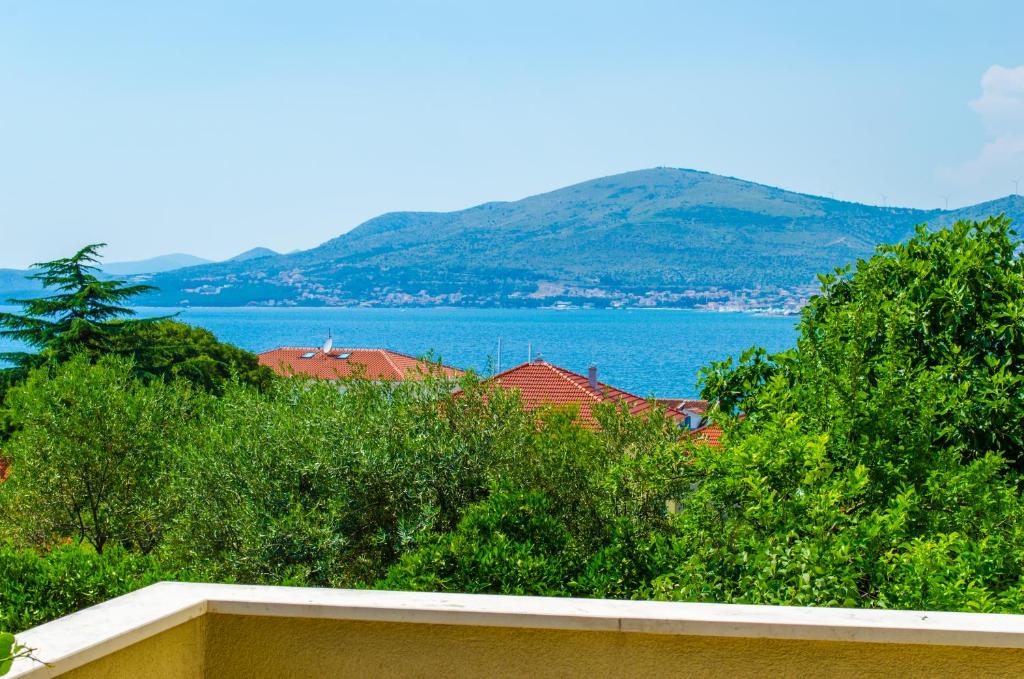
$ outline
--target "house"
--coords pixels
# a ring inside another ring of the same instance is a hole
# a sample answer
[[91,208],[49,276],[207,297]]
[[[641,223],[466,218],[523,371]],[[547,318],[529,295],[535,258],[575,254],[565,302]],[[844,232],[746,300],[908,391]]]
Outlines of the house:
[[676,410],[683,413],[686,417],[686,424],[691,431],[696,430],[707,424],[705,414],[709,407],[708,401],[700,399],[668,398],[655,399],[658,404],[668,409]]
[[691,438],[695,442],[704,444],[711,447],[716,448],[721,446],[721,439],[723,432],[722,428],[716,423],[709,423],[695,429],[690,432]]
[[[571,405],[579,407],[578,420],[582,426],[592,429],[599,428],[593,413],[593,407],[601,403],[625,404],[630,414],[639,415],[652,411],[657,405],[646,399],[598,381],[596,366],[591,366],[586,376],[565,369],[538,358],[498,374],[484,381],[504,388],[518,391],[526,410],[532,410],[542,405],[566,406]],[[686,415],[676,409],[666,408],[667,415],[682,426],[686,426]]]
[[[401,381],[409,379],[418,380],[438,368],[436,364],[401,353],[381,348],[333,348],[328,345],[322,348],[302,347],[281,347],[258,354],[259,364],[270,368],[282,376],[305,376],[326,380],[335,380],[358,376],[375,381]],[[442,365],[439,369],[445,377],[456,378],[463,374],[462,370]]]
[[691,440],[702,443],[712,447],[720,447],[723,431],[720,425],[709,420],[707,414],[709,407],[708,401],[700,399],[666,399],[655,399],[659,405],[682,412],[686,417],[686,425],[690,431]]

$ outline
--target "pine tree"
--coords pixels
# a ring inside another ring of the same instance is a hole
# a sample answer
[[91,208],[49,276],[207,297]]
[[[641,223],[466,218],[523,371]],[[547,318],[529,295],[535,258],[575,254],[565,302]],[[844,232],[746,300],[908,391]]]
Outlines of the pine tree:
[[122,280],[100,280],[98,251],[106,244],[100,243],[86,246],[70,257],[32,265],[39,271],[28,277],[40,281],[46,289],[57,291],[53,295],[31,299],[13,299],[9,301],[22,307],[22,314],[0,313],[0,337],[16,340],[37,349],[39,353],[19,352],[0,353],[0,359],[15,365],[14,371],[22,372],[50,361],[61,362],[78,353],[88,353],[97,357],[108,350],[114,337],[142,323],[148,323],[158,319],[126,320],[136,312],[123,305],[130,299],[155,288],[148,285],[130,285]]

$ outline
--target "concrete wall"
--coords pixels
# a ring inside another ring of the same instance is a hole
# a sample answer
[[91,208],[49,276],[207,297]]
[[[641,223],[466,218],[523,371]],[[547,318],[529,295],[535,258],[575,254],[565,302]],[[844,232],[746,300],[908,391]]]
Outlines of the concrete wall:
[[513,628],[208,614],[60,676],[76,679],[127,679],[140,676],[156,679],[253,679],[289,677],[304,678],[343,676],[403,677],[449,677],[663,677],[685,676],[742,678],[747,677],[847,677],[1024,676],[1024,650],[1012,649],[737,638]]
[[203,617],[191,620],[152,637],[143,640],[65,673],[58,673],[54,675],[74,679],[202,679],[207,676],[205,669],[206,635],[207,619]]
[[1024,651],[1017,650],[816,642],[489,627],[303,619],[283,621],[275,618],[212,615],[208,629],[206,665],[210,676],[226,679],[252,679],[278,677],[372,676],[377,677],[584,677],[591,679],[618,677],[800,677],[821,676],[844,677],[892,676],[911,677],[959,676],[1024,677]]
[[201,679],[312,678],[342,676],[419,677],[583,676],[592,679],[619,677],[841,677],[1024,676],[1024,616],[961,613],[782,607],[364,591],[231,585],[161,583],[19,634],[49,666],[44,667],[25,659],[17,660],[9,678],[62,676],[77,679]]

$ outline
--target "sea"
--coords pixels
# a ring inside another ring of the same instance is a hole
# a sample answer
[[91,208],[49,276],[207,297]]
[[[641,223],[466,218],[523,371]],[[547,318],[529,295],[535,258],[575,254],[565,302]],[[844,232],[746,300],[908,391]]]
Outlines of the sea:
[[[639,395],[672,398],[697,396],[699,368],[757,345],[776,352],[795,344],[797,318],[744,313],[657,309],[477,309],[455,308],[275,308],[235,307],[231,308],[138,308],[139,316],[176,314],[177,320],[211,330],[219,339],[258,353],[279,346],[319,346],[330,336],[338,348],[382,347],[417,356],[429,354],[459,368],[471,368],[483,376],[538,358],[586,375],[589,365],[597,366],[599,380]],[[0,350],[10,350],[15,345],[0,339]],[[1,311],[18,310],[0,306]]]

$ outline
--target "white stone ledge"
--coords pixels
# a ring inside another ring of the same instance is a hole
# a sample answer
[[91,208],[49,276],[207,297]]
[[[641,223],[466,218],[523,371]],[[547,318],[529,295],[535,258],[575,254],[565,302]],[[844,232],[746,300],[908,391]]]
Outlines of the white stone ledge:
[[10,676],[55,676],[122,649],[208,612],[230,615],[349,620],[701,636],[740,637],[789,640],[941,645],[976,647],[1024,648],[1024,616],[1014,615],[686,603],[401,592],[206,584],[160,583],[18,634],[19,642],[35,649],[37,657],[51,664],[49,668],[24,660],[17,661]]

